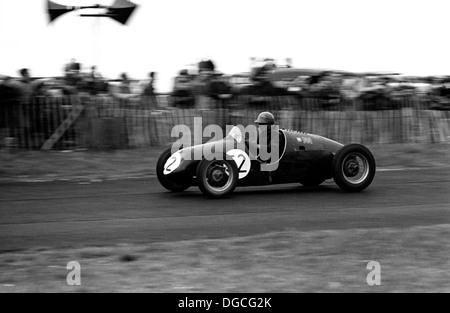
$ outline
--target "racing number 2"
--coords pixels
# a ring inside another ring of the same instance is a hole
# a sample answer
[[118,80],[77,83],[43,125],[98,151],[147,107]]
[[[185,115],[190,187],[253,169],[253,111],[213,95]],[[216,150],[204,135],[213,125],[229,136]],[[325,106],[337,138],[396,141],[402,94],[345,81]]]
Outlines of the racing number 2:
[[171,163],[166,167],[166,171],[169,172],[171,172],[175,169],[171,169],[171,166],[173,166],[177,160],[177,158],[173,156],[170,159]]
[[174,171],[179,167],[181,163],[182,157],[180,153],[174,153],[166,162],[164,168],[164,174],[167,175],[171,174]]
[[227,155],[231,156],[235,162],[238,168],[239,178],[240,179],[242,179],[248,175],[250,171],[251,165],[250,159],[248,155],[244,152],[243,151],[238,149],[234,149],[227,152]]
[[238,158],[242,158],[242,161],[239,167],[238,168],[239,173],[247,173],[247,170],[242,170],[243,167],[245,163],[246,159],[246,157],[244,155],[240,154],[236,157]]

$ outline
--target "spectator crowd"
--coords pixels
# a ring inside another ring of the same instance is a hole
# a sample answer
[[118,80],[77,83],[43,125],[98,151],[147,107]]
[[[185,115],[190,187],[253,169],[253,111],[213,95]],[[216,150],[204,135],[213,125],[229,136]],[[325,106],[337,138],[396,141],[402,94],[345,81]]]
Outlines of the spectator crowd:
[[[139,81],[137,88],[133,84],[135,81],[129,79],[127,73],[121,73],[118,79],[107,79],[99,73],[96,66],[92,66],[86,70],[82,65],[73,58],[64,67],[64,75],[60,77],[42,78],[32,78],[29,69],[24,68],[18,71],[19,77],[15,78],[4,76],[0,76],[0,98],[4,103],[4,99],[18,101],[23,101],[36,96],[41,96],[60,97],[82,93],[93,95],[105,94],[116,95],[135,95],[139,92],[144,96],[151,96],[155,95],[154,86],[154,82],[156,78],[156,72],[150,72],[148,80]],[[136,89],[139,89],[137,93]]]
[[[406,97],[420,97],[428,102],[431,108],[440,109],[450,109],[450,77],[408,77],[394,73],[357,73],[329,70],[300,69],[292,67],[291,60],[281,67],[272,59],[265,59],[253,63],[250,71],[232,75],[228,75],[218,71],[212,60],[204,60],[198,63],[196,70],[182,69],[174,79],[173,89],[170,94],[174,107],[195,107],[199,95],[221,101],[241,96],[251,96],[255,98],[290,95],[295,97],[321,100],[325,108],[340,103],[358,100],[366,110],[389,109],[396,100]],[[0,76],[0,100],[2,106],[10,106],[18,102],[26,101],[35,96],[62,97],[82,93],[93,95],[107,95],[122,99],[134,97],[154,97],[158,94],[155,88],[157,72],[150,72],[147,79],[141,81],[129,78],[127,73],[121,73],[118,79],[105,79],[94,65],[87,70],[73,58],[64,66],[64,76],[51,78],[32,78],[29,68],[18,70],[19,78]]]

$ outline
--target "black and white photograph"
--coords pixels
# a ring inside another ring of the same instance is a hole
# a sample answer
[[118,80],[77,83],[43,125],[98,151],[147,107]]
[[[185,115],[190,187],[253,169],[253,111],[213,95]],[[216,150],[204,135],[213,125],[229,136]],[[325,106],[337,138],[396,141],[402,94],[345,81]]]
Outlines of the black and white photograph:
[[132,293],[169,294],[160,308],[193,312],[235,310],[280,311],[285,304],[276,296],[312,293],[450,293],[450,42],[446,39],[450,25],[448,0],[47,0],[0,0],[0,293]]

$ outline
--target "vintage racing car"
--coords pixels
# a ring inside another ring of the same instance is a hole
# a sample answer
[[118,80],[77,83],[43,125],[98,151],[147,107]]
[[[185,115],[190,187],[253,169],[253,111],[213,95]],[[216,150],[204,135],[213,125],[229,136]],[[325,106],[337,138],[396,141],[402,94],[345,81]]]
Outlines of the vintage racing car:
[[[181,192],[192,186],[198,186],[203,193],[212,197],[223,197],[232,193],[236,187],[253,186],[261,186],[277,184],[299,183],[305,186],[318,186],[326,180],[331,178],[342,189],[347,192],[359,192],[367,188],[373,181],[376,170],[376,162],[371,152],[365,146],[358,144],[345,145],[321,136],[295,131],[283,129],[279,129],[279,155],[277,160],[270,160],[271,164],[277,164],[276,169],[270,172],[261,170],[264,163],[251,153],[251,144],[245,139],[245,135],[239,127],[234,127],[224,139],[182,149],[172,154],[171,149],[166,150],[160,157],[157,163],[157,176],[161,185],[170,191]],[[208,146],[222,144],[224,148],[222,155],[205,155]],[[235,148],[244,140],[246,148]],[[201,160],[190,158],[194,154],[200,155]]]

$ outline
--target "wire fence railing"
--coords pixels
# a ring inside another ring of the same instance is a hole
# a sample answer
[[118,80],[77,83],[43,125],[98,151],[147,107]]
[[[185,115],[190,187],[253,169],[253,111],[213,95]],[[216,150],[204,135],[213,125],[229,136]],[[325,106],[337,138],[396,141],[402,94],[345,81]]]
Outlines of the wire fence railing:
[[[429,110],[427,101],[418,97],[406,97],[385,105],[391,109],[375,110],[364,110],[365,104],[358,101],[347,102],[325,103],[319,99],[300,99],[292,96],[270,97],[252,97],[245,96],[229,99],[214,99],[198,96],[194,105],[183,107],[175,106],[173,98],[167,96],[120,99],[110,96],[70,96],[61,98],[43,97],[36,97],[26,102],[0,106],[0,139],[21,149],[53,149],[112,148],[138,147],[169,144],[177,139],[171,137],[173,127],[182,124],[193,129],[195,118],[201,118],[203,128],[211,124],[219,125],[225,130],[227,125],[251,125],[261,111],[271,111],[275,116],[281,128],[295,129],[324,136],[343,143],[358,142],[366,144],[411,143],[433,143],[450,141],[450,111]],[[206,141],[211,138],[202,138]]]

